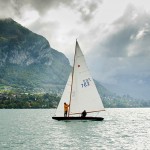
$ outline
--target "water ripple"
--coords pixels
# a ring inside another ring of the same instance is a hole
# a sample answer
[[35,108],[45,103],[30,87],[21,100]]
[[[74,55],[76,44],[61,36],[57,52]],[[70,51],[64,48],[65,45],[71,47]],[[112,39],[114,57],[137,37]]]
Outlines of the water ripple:
[[0,150],[63,150],[98,150],[148,150],[150,146],[150,109],[142,109],[108,109],[102,114],[105,120],[101,122],[83,121],[69,121],[71,122],[56,121],[51,119],[55,111],[56,110],[39,110],[0,110],[0,121],[1,119],[0,128]]

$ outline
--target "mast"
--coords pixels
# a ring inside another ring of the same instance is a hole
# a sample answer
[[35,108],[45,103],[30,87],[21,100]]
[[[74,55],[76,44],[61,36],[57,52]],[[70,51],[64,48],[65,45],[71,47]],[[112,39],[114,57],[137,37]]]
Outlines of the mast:
[[75,63],[76,49],[77,44],[77,40],[76,38],[76,43],[75,50],[74,59],[73,66],[72,75],[71,88],[70,95],[69,108],[68,116],[69,118],[70,110],[71,102],[72,98],[71,100],[72,92],[73,83],[74,69]]

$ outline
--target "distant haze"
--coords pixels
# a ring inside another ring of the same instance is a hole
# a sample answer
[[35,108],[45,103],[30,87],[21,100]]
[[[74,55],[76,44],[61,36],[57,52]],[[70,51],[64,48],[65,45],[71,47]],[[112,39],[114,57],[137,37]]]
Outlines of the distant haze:
[[81,1],[73,0],[11,0],[0,0],[0,18],[12,18],[21,24],[34,32],[42,35],[48,39],[52,47],[64,53],[69,58],[71,65],[72,63],[76,37],[85,56],[93,77],[115,92],[122,94],[130,94],[132,97],[150,99],[150,93],[150,2],[147,0],[127,0],[123,1],[119,0],[83,0]]

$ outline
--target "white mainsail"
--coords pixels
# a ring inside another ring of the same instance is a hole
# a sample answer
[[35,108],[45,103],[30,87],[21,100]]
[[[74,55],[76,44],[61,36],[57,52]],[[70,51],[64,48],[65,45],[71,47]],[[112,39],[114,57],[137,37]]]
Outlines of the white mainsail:
[[86,110],[87,113],[98,112],[104,110],[104,107],[101,99],[99,95],[93,80],[90,74],[85,61],[84,56],[81,50],[77,41],[76,42],[75,53],[74,60],[74,64],[72,73],[70,75],[63,94],[57,109],[56,112],[56,116],[64,116],[64,110],[63,106],[64,102],[70,104],[69,113],[69,117],[70,115],[73,116],[79,114],[79,115],[84,111],[82,110]]

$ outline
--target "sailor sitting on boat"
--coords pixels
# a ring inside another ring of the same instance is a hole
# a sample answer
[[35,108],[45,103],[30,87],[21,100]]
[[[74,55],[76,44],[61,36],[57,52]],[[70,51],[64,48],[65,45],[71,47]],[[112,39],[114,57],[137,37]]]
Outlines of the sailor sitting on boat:
[[81,117],[86,117],[87,113],[85,109],[81,114]]

